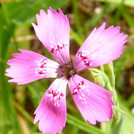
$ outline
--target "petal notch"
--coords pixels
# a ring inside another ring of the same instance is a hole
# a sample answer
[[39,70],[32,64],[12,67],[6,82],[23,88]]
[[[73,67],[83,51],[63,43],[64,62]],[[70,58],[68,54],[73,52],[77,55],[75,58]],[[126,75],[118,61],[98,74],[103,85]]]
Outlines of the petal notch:
[[64,64],[70,62],[69,51],[69,47],[70,29],[69,22],[67,17],[63,13],[59,8],[59,13],[51,8],[50,7],[47,14],[43,11],[45,10],[40,10],[40,14],[38,15],[37,16],[37,25],[33,24],[32,24],[36,33],[36,34],[39,39],[48,50],[53,56],[60,64]]
[[59,64],[47,58],[46,57],[31,51],[25,50],[20,49],[20,53],[13,54],[12,56],[16,58],[12,59],[11,59],[6,63],[11,66],[10,67],[6,69],[6,75],[12,78],[9,82],[14,82],[19,84],[17,85],[29,83],[39,79],[51,77],[56,77],[57,75],[57,71]]
[[104,23],[97,29],[95,28],[87,38],[81,47],[78,51],[76,55],[73,64],[74,62],[74,66],[77,71],[80,71],[87,68],[96,67],[110,62],[120,57],[124,50],[124,45],[126,42],[127,35],[123,35],[123,33],[120,33],[120,27],[114,27],[112,26],[106,29],[105,28],[105,23]]

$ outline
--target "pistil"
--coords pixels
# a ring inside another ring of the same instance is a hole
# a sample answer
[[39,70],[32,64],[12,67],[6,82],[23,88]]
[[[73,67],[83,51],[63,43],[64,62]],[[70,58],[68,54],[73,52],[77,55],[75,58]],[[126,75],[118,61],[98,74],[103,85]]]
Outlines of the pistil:
[[66,79],[70,79],[75,73],[76,75],[76,72],[71,64],[68,64],[64,65],[60,65],[57,72],[58,74],[59,79],[61,77],[65,77]]

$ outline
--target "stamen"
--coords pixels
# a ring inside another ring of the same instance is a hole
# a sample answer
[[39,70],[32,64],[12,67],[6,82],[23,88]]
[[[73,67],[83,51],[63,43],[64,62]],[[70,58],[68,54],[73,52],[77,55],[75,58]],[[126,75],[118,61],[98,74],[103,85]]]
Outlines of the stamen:
[[73,68],[71,64],[67,63],[63,65],[59,65],[57,72],[57,76],[58,78],[65,77],[66,79],[70,79],[70,77],[72,77],[75,73],[76,75],[76,72]]
[[65,66],[61,65],[58,65],[60,66],[57,68],[61,69]]
[[72,69],[69,73],[71,76],[75,74],[76,73],[74,69]]

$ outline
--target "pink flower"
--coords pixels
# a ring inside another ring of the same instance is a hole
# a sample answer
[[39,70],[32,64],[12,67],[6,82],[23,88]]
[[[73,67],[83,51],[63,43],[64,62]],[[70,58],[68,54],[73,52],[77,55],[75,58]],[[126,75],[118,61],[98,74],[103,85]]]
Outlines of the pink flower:
[[124,50],[124,45],[126,42],[127,35],[123,35],[123,33],[120,33],[120,27],[114,27],[112,26],[106,29],[105,27],[105,23],[101,25],[98,29],[95,28],[87,38],[76,54],[73,63],[70,59],[69,48],[70,28],[68,19],[59,8],[59,13],[54,10],[50,8],[47,14],[42,10],[40,10],[40,15],[37,15],[37,25],[33,24],[36,34],[39,39],[42,43],[53,56],[57,62],[51,60],[42,55],[26,50],[19,49],[21,53],[13,54],[15,58],[8,61],[8,65],[11,67],[6,70],[6,75],[12,78],[9,82],[14,82],[18,84],[25,84],[40,79],[51,77],[56,77],[56,79],[50,86],[42,98],[39,105],[34,113],[35,115],[34,123],[37,123],[39,120],[39,130],[45,133],[55,134],[59,131],[60,134],[66,122],[66,88],[68,83],[68,85],[74,100],[77,106],[85,120],[92,124],[96,124],[96,121],[101,122],[109,121],[113,116],[113,112],[112,107],[114,104],[111,98],[112,94],[106,90],[102,87],[83,78],[77,74],[80,71],[88,68],[95,67],[108,63],[120,57]]

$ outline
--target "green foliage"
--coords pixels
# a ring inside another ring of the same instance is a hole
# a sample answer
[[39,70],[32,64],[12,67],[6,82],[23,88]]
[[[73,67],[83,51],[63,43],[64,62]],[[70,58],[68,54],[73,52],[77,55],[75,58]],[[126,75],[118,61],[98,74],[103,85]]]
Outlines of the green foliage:
[[47,8],[52,7],[56,9],[62,6],[68,2],[68,0],[53,0],[55,1],[51,0],[22,0],[20,1],[12,1],[5,4],[6,10],[9,17],[10,21],[12,21],[16,24],[18,25],[31,24],[31,23],[35,18],[35,14],[39,13],[40,9],[49,9]]
[[116,81],[117,79],[116,83],[118,86],[119,88],[121,86],[122,82],[121,83],[122,79],[122,73],[125,69],[127,65],[133,61],[134,57],[134,47],[133,46],[127,47],[126,47],[124,52],[120,58],[115,61],[114,60],[115,70],[114,68],[116,76]]
[[78,119],[74,117],[69,114],[67,114],[67,123],[74,125],[74,126],[79,128],[84,131],[88,133],[97,134],[104,134],[104,132],[97,128],[93,126],[83,122]]
[[120,132],[120,134],[133,134],[134,132],[133,126],[134,120],[134,116],[133,116],[130,114],[126,115],[123,117],[123,119],[122,126]]
[[[7,77],[3,74],[5,74],[6,63],[7,59],[7,55],[8,45],[11,37],[14,31],[14,25],[11,24],[9,20],[8,15],[7,13],[4,5],[2,5],[2,8],[0,10],[0,14],[1,18],[0,25],[1,29],[0,27],[0,68],[1,66],[0,73],[0,82],[1,88],[0,86],[2,102],[1,109],[2,109],[1,112],[2,112],[1,117],[2,121],[1,128],[3,134],[8,133],[12,133],[17,134],[17,128],[20,132],[20,134],[22,133],[22,130],[19,123],[18,122],[17,116],[13,105],[13,101],[12,94],[10,86],[7,82]],[[10,110],[10,115],[9,113]]]
[[122,4],[123,3],[125,5],[130,6],[134,6],[134,1],[132,0],[95,0],[95,1],[108,2],[118,4]]

